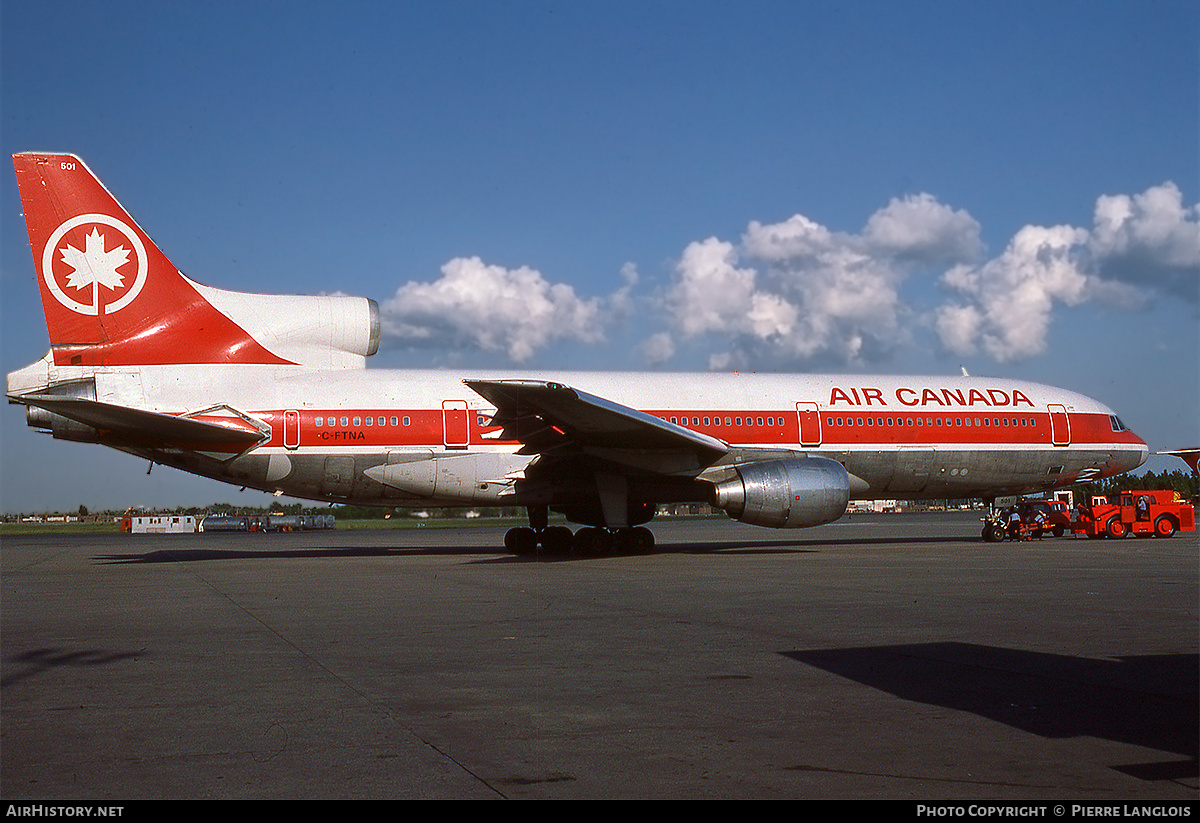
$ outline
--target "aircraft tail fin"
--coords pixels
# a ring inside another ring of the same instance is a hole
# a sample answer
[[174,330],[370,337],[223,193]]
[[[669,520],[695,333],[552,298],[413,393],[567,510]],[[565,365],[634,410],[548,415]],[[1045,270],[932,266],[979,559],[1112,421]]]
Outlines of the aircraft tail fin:
[[363,367],[363,358],[377,347],[379,330],[378,309],[374,301],[340,296],[291,297],[230,292],[196,284],[177,269],[77,155],[51,153],[19,153],[13,158],[55,365],[95,366],[218,363]]

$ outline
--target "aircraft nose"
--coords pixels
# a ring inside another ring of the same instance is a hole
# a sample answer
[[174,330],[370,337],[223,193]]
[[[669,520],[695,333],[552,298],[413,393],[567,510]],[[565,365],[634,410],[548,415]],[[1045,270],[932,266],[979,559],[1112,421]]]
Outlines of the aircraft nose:
[[1122,471],[1130,471],[1139,467],[1147,461],[1149,452],[1148,444],[1143,439],[1132,432],[1130,432],[1133,441],[1128,449],[1123,451],[1120,457],[1120,461],[1125,467]]

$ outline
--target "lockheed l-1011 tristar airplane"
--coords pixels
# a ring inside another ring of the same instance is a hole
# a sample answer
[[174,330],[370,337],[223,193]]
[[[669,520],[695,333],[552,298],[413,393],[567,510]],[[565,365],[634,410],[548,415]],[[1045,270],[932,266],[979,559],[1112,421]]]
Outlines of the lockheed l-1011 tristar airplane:
[[[28,424],[64,439],[99,443],[199,475],[298,498],[387,506],[521,506],[529,512],[530,526],[509,530],[505,545],[514,552],[649,548],[654,538],[643,525],[662,503],[710,502],[740,521],[770,527],[813,527],[841,518],[851,498],[986,498],[1043,490],[1124,472],[1144,463],[1148,448],[1109,408],[1085,396],[1040,384],[991,378],[910,376],[612,373],[520,374],[364,369],[379,343],[380,321],[375,301],[341,296],[281,296],[237,293],[200,285],[181,274],[76,155],[21,152],[13,158],[52,348],[41,361],[8,375],[8,400],[27,406]],[[586,528],[548,527],[550,510]]]

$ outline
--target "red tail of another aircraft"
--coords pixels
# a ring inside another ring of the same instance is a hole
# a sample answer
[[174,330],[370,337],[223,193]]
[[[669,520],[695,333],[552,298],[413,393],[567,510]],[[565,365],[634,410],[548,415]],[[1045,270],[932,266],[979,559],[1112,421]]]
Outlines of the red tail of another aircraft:
[[[350,352],[353,366],[374,350],[378,337],[377,310],[371,302],[355,298],[246,295],[201,286],[182,275],[79,158],[69,154],[21,153],[13,157],[54,360],[57,365],[96,366],[216,363],[283,365],[308,362],[323,366],[348,364],[326,362]],[[335,327],[313,339],[314,323],[330,323]]]

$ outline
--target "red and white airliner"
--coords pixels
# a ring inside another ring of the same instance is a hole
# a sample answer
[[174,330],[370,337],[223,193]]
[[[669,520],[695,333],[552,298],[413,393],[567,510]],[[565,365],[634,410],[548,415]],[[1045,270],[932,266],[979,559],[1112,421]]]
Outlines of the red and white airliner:
[[[1043,490],[1124,472],[1144,463],[1148,448],[1109,408],[1085,396],[1035,383],[990,378],[921,376],[610,373],[528,374],[365,369],[365,359],[377,349],[381,326],[375,301],[341,296],[281,296],[239,293],[199,285],[178,271],[76,155],[20,153],[14,161],[52,349],[41,361],[8,375],[8,400],[26,406],[28,424],[64,439],[99,443],[198,475],[299,498],[389,506],[521,506],[529,512],[530,526],[510,530],[505,543],[514,552],[649,548],[654,538],[644,526],[660,503],[710,502],[740,521],[770,527],[806,527],[842,517],[851,498],[986,498]],[[549,510],[586,528],[548,527]]]

